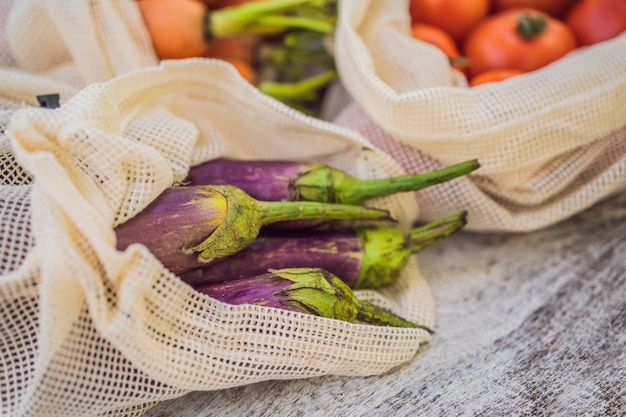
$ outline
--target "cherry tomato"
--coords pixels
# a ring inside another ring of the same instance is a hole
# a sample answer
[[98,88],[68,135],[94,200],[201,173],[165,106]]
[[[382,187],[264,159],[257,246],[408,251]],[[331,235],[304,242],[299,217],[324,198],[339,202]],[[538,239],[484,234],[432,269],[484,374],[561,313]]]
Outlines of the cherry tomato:
[[476,75],[469,80],[469,84],[471,87],[490,82],[498,82],[524,73],[525,72],[517,69],[491,69],[493,70],[488,70]]
[[494,13],[505,9],[516,8],[532,8],[546,13],[555,17],[562,17],[577,0],[491,0]]
[[506,68],[518,69],[526,72],[538,69],[560,58],[577,47],[577,42],[571,30],[561,21],[536,10],[535,9],[508,9],[492,15],[477,25],[468,35],[465,41],[463,51],[465,57],[469,59],[471,77],[489,69]]
[[456,57],[460,55],[459,50],[454,40],[448,34],[438,27],[429,24],[419,23],[413,23],[411,26],[411,32],[413,37],[415,38],[436,46],[443,51],[446,56],[451,57]]
[[426,23],[434,25],[445,31],[457,42],[461,42],[466,34],[477,22],[488,14],[490,5],[488,0],[410,0],[409,9],[411,17],[414,22]]
[[466,70],[467,70],[466,66],[457,63],[461,62],[462,63],[466,60],[460,56],[459,50],[454,40],[448,34],[438,27],[429,24],[419,23],[413,23],[411,26],[411,33],[414,38],[438,47],[449,59],[452,66],[463,73],[467,76]]
[[626,30],[626,0],[581,0],[570,11],[565,20],[566,24],[571,28],[581,46],[585,46],[590,45],[613,38]]

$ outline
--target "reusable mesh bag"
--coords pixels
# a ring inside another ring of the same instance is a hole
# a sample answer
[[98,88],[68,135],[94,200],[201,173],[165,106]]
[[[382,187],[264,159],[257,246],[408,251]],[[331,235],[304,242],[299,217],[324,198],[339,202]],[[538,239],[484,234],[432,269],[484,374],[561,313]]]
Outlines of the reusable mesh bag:
[[134,0],[0,0],[0,21],[2,28],[0,35],[0,65],[17,67],[29,72],[81,88],[93,83],[102,82],[129,71],[156,65],[158,60],[152,48],[150,38]]
[[[579,49],[542,69],[504,81],[470,88],[462,74],[451,69],[447,57],[433,46],[413,39],[410,34],[410,20],[407,0],[341,0],[334,45],[334,53],[342,84],[348,94],[348,104],[328,117],[337,124],[355,129],[392,156],[409,172],[419,172],[474,158],[479,160],[482,168],[469,175],[471,181],[457,182],[419,193],[421,220],[430,220],[454,209],[463,208],[469,211],[468,231],[528,231],[544,227],[564,219],[625,188],[626,184],[626,34],[593,46]],[[338,100],[333,94],[327,100]]]
[[[364,178],[402,174],[402,169],[393,159],[353,131],[307,117],[261,94],[226,63],[198,59],[174,62],[136,71],[76,91],[67,85],[13,70],[1,71],[0,91],[12,93],[3,97],[1,149],[2,181],[0,188],[2,271],[0,278],[0,347],[0,405],[3,416],[42,416],[140,415],[154,403],[195,390],[215,390],[271,379],[294,379],[330,374],[351,376],[380,374],[413,359],[421,345],[432,338],[425,331],[356,324],[251,305],[231,306],[201,295],[170,273],[141,245],[133,245],[123,252],[116,251],[114,227],[135,215],[169,185],[183,180],[190,166],[216,157],[251,158],[279,158],[322,161]],[[382,305],[411,320],[431,326],[434,320],[431,294],[414,258],[395,285],[378,291],[357,291],[358,297]],[[370,201],[372,206],[389,209],[399,218],[398,228],[407,230],[419,214],[419,207],[410,193]],[[61,93],[62,107],[55,109],[38,108],[34,96],[54,86]]]

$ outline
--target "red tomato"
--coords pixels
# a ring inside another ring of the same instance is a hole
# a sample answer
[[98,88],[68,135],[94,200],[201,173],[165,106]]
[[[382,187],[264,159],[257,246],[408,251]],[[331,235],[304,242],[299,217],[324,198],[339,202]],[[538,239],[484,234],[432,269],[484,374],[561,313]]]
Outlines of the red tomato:
[[581,0],[570,11],[565,20],[566,24],[571,28],[581,46],[590,45],[613,38],[626,30],[626,0]]
[[523,74],[525,72],[517,69],[494,69],[492,70],[488,70],[476,75],[470,79],[469,84],[471,87],[490,82],[495,82],[502,81],[517,75]]
[[492,9],[496,12],[506,9],[515,8],[531,8],[542,11],[555,17],[562,17],[567,11],[577,0],[492,0]]
[[457,42],[461,42],[466,34],[477,22],[488,14],[489,10],[489,0],[410,0],[409,9],[411,17],[414,22],[426,23],[434,25],[445,31]]
[[491,69],[504,68],[518,69],[526,72],[538,69],[560,58],[577,47],[577,42],[571,30],[561,21],[533,9],[507,9],[491,16],[479,23],[468,35],[465,41],[463,50],[464,56],[470,60],[470,72],[472,76]]

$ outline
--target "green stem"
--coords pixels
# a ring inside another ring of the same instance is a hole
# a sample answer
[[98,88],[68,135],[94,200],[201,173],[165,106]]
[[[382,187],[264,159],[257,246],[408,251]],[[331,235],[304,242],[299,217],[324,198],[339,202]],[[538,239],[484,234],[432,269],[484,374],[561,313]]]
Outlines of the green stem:
[[394,228],[388,227],[362,228],[358,229],[359,239],[362,245],[363,253],[359,274],[353,286],[356,289],[374,289],[394,283],[398,278],[411,256],[439,242],[465,226],[466,222],[466,211],[461,211],[450,216],[413,229],[405,234]]
[[[288,50],[284,58],[288,61],[282,63],[284,64],[288,63],[292,65],[297,64],[301,65],[304,64],[309,64],[312,66],[331,68],[334,66],[334,59],[322,50],[316,51]],[[323,79],[322,82],[326,82]]]
[[433,335],[433,330],[425,326],[411,322],[379,306],[377,306],[369,302],[362,300],[358,300],[358,309],[357,320],[361,321],[365,323],[386,326],[409,328],[415,328],[422,329]]
[[471,61],[468,58],[460,56],[455,56],[457,57],[448,57],[450,64],[454,66],[461,67],[468,67],[471,65]]
[[469,173],[480,167],[478,161],[474,159],[433,171],[425,173],[378,179],[359,179],[327,166],[316,166],[294,180],[294,187],[302,200],[331,202],[346,204],[359,204],[368,199],[387,196],[401,192],[414,191],[451,180]]
[[301,201],[297,202],[291,201],[279,202],[258,202],[258,206],[261,214],[259,219],[263,225],[284,221],[293,220],[318,219],[331,220],[356,220],[387,221],[394,220],[389,211],[369,208],[361,206],[312,202],[308,201]]
[[361,200],[361,201],[376,197],[386,196],[400,192],[415,191],[448,181],[467,174],[475,170],[480,166],[477,160],[470,160],[434,171],[413,175],[408,175],[384,179],[357,180],[355,185],[345,190],[346,195],[355,194],[355,197],[347,197],[345,201]]
[[249,2],[239,5],[216,10],[211,12],[205,24],[205,33],[209,34],[209,37],[230,37],[245,33],[258,33],[259,31],[272,32],[280,32],[285,27],[271,27],[268,22],[261,25],[258,23],[275,15],[279,15],[300,6],[308,4],[317,3],[317,0],[267,0],[256,2]]
[[439,242],[465,226],[467,222],[467,211],[460,211],[445,218],[431,222],[423,226],[415,228],[407,233],[406,242],[406,249],[412,253],[416,253]]
[[270,270],[269,272],[280,278],[293,282],[295,284],[273,295],[281,298],[281,304],[295,307],[306,313],[313,314],[323,317],[352,322],[356,319],[364,323],[382,326],[423,329],[432,334],[432,330],[424,326],[409,321],[389,311],[364,300],[359,300],[351,289],[337,276],[325,270],[317,268],[286,268],[278,270]]
[[268,16],[261,16],[257,18],[254,25],[250,29],[253,31],[257,30],[264,32],[267,30],[277,31],[285,29],[303,29],[326,34],[332,33],[334,29],[334,25],[329,22],[305,17],[277,15],[270,15]]
[[265,94],[281,101],[298,100],[311,101],[316,98],[316,92],[308,90],[300,91],[296,91],[296,89],[292,89],[293,85],[292,83],[282,83],[271,81],[263,81],[257,86],[259,90]]
[[295,32],[286,33],[283,37],[283,43],[285,47],[305,51],[320,51],[324,50],[324,41],[325,35],[323,35],[306,31],[293,31]]
[[522,13],[519,17],[517,23],[517,32],[523,39],[527,40],[531,40],[536,37],[540,35],[546,28],[548,23],[546,17],[540,14],[536,15],[532,15],[528,13]]
[[263,1],[247,2],[240,5],[223,8],[215,13],[232,13],[241,17],[245,16],[248,20],[253,19],[257,16],[270,13],[283,12],[307,4],[315,4],[319,3],[319,0],[265,0]]
[[318,268],[287,268],[278,270],[270,269],[270,273],[280,278],[293,282],[294,284],[283,290],[273,294],[280,299],[281,304],[294,307],[306,313],[328,318],[351,322],[355,320],[358,314],[358,300],[352,291],[340,278],[325,270]]
[[270,96],[281,99],[310,98],[315,91],[323,87],[332,81],[337,78],[337,71],[333,69],[325,71],[300,81],[292,83],[284,83],[269,81],[262,82],[257,86],[260,91]]
[[305,219],[340,220],[393,221],[394,219],[388,211],[357,206],[308,202],[265,202],[256,200],[239,188],[226,185],[217,186],[206,186],[218,192],[226,198],[228,207],[225,219],[206,239],[196,246],[184,249],[184,252],[189,254],[198,253],[198,261],[205,263],[234,254],[247,246],[256,239],[261,227],[274,222]]
[[317,113],[313,110],[306,107],[306,106],[294,101],[284,100],[283,103],[288,106],[302,113],[312,117],[318,117]]

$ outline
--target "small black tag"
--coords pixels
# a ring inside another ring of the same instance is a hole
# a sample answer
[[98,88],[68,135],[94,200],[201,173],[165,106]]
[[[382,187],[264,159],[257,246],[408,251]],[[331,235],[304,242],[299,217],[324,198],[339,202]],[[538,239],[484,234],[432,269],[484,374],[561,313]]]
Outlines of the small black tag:
[[61,105],[59,104],[60,100],[60,95],[57,93],[53,94],[49,94],[37,95],[36,97],[41,107],[48,108],[52,109],[57,108]]

